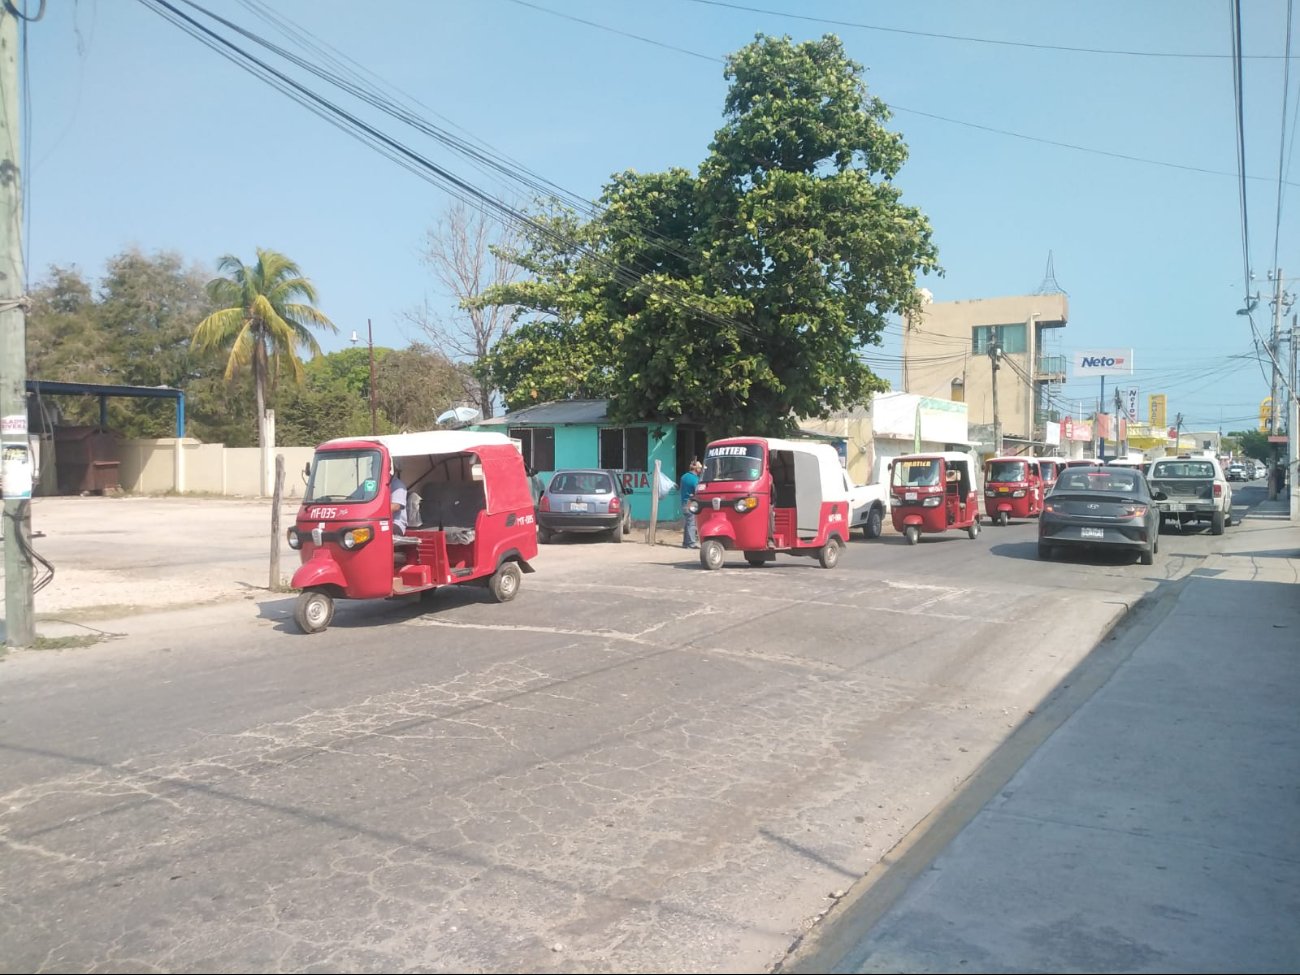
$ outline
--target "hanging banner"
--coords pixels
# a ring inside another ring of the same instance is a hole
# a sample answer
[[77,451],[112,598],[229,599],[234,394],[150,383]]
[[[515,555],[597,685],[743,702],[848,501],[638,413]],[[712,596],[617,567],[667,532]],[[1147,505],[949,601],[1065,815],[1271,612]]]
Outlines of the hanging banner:
[[1136,423],[1138,419],[1138,398],[1139,392],[1136,388],[1132,388],[1127,391],[1127,408],[1126,413],[1128,421]]

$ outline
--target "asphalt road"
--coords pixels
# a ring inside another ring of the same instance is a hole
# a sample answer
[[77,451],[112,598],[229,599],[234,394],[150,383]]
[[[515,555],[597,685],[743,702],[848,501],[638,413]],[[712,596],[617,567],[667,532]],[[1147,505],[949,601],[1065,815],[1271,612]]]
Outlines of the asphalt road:
[[[898,536],[852,543],[836,570],[788,556],[758,569],[733,558],[722,572],[701,571],[692,551],[581,539],[545,548],[516,601],[498,606],[476,589],[447,589],[428,602],[343,603],[326,633],[304,638],[292,628],[292,599],[247,588],[249,598],[134,619],[127,636],[79,650],[12,653],[0,666],[0,965],[6,971],[759,971],[775,967],[838,898],[948,800],[1046,701],[1067,692],[1110,627],[1144,596],[1193,570],[1218,542],[1206,532],[1166,533],[1152,568],[1113,557],[1038,562],[1032,523],[904,543]],[[164,545],[134,568],[165,582],[192,561]],[[47,549],[73,543],[50,519]],[[218,539],[219,563],[244,566]]]

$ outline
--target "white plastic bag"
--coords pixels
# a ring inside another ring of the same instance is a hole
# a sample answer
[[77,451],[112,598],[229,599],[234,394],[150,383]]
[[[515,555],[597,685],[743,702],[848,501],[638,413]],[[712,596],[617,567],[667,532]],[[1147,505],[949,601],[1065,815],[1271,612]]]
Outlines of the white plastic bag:
[[658,495],[661,500],[667,498],[677,491],[677,484],[660,469],[658,476],[659,480],[658,487]]

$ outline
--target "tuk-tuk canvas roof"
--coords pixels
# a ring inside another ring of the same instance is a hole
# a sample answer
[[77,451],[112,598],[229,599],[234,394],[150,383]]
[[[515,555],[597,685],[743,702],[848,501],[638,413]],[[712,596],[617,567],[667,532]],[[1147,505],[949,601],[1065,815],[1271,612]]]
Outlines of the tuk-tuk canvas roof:
[[481,446],[500,445],[515,445],[518,449],[518,442],[502,434],[471,431],[426,431],[413,433],[376,436],[366,436],[339,438],[328,441],[327,445],[355,442],[380,442],[393,458],[471,452]]

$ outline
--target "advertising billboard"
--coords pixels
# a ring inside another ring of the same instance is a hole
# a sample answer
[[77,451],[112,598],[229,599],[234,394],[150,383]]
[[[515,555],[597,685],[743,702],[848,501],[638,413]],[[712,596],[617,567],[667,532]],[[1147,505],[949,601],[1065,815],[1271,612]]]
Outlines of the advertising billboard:
[[1159,429],[1167,426],[1166,411],[1166,394],[1151,394],[1148,398],[1148,422],[1152,428]]
[[1132,349],[1092,349],[1075,351],[1072,357],[1072,376],[1077,377],[1099,377],[1113,375],[1131,375],[1133,371],[1133,362]]

